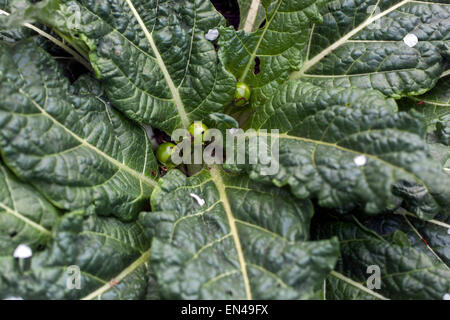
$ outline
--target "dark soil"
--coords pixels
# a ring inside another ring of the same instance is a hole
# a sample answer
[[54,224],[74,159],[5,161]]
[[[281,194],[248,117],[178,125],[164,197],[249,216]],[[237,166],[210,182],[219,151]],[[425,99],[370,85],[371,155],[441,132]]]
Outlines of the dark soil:
[[238,5],[237,0],[211,0],[211,1],[216,8],[227,20],[229,24],[229,25],[233,25],[236,29],[238,29],[240,20],[239,9]]

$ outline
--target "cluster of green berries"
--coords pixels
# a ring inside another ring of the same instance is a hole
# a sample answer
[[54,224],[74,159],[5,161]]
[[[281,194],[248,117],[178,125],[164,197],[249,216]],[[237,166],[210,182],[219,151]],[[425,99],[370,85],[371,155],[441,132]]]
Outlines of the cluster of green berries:
[[[173,164],[171,160],[171,156],[176,152],[176,144],[170,142],[166,142],[159,145],[156,152],[156,156],[159,162],[166,166],[170,166]],[[203,144],[205,135],[208,129],[206,125],[201,122],[195,122],[189,126],[188,131],[194,143],[199,143],[199,142]]]
[[[159,145],[157,149],[156,156],[159,162],[166,166],[170,166],[173,164],[171,160],[171,156],[176,152],[176,144],[170,142],[166,142]],[[236,106],[243,106],[248,103],[251,94],[250,89],[247,84],[241,82],[237,82],[236,89],[234,98],[234,102]],[[194,143],[199,143],[203,144],[205,135],[208,129],[206,125],[201,122],[195,122],[189,126],[188,131],[191,136]]]

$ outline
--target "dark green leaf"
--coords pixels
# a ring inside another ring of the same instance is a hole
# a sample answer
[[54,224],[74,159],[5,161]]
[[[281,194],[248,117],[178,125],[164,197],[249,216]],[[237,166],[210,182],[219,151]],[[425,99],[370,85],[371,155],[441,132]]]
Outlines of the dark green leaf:
[[252,90],[251,104],[255,107],[259,106],[272,94],[279,84],[287,80],[291,72],[299,69],[303,62],[303,56],[308,40],[309,34],[305,31],[311,21],[321,22],[321,17],[318,10],[323,7],[326,1],[322,0],[306,0],[302,1],[288,0],[271,1],[265,0],[261,2],[265,12],[266,22],[262,28],[252,33],[247,33],[243,30],[236,31],[232,28],[221,28],[219,42],[221,56],[227,69],[235,75],[239,80],[248,84]]
[[102,96],[101,88],[96,81],[85,79],[80,81],[71,89],[68,81],[61,74],[55,61],[45,52],[29,41],[12,46],[5,43],[0,43],[0,94],[3,98],[0,103],[0,147],[2,156],[9,167],[22,179],[32,184],[58,207],[66,210],[85,209],[101,214],[113,214],[125,219],[131,219],[144,207],[149,198],[152,188],[156,185],[152,172],[157,172],[157,164],[144,130],[136,126],[116,112]]
[[285,299],[313,298],[326,276],[333,269],[338,253],[338,248],[334,239],[315,242],[307,241],[309,237],[309,223],[313,213],[311,202],[295,200],[288,192],[281,189],[256,184],[244,176],[229,175],[213,166],[210,171],[204,170],[189,179],[178,171],[172,171],[160,181],[159,186],[152,195],[152,207],[154,212],[141,214],[141,220],[154,236],[151,257],[151,266],[155,273],[162,298],[177,299]]
[[[450,235],[448,231],[450,228],[450,215],[447,214],[447,218],[443,215],[439,215],[435,219],[428,221],[422,221],[416,218],[410,216],[394,215],[391,214],[374,217],[364,223],[376,231],[380,234],[390,236],[399,230],[406,234],[412,246],[417,249],[427,254],[433,260],[437,262],[442,260],[445,264],[450,265]],[[402,208],[398,213],[405,212]]]
[[9,170],[0,163],[0,255],[9,254],[12,248],[16,248],[20,244],[25,244],[34,249],[40,245],[44,245],[48,241],[51,236],[51,230],[58,217],[58,212],[49,202],[32,187],[21,182],[9,172]]
[[54,11],[52,15],[41,15],[40,20],[57,29],[72,44],[81,50],[88,51],[91,63],[105,87],[106,93],[113,104],[133,120],[156,127],[170,133],[175,129],[182,127],[187,128],[193,120],[205,120],[209,113],[223,111],[224,107],[231,102],[234,92],[235,80],[220,64],[213,44],[205,38],[205,33],[226,23],[224,18],[217,12],[209,1],[174,1],[111,0],[102,2],[83,0],[63,0],[58,10]]
[[[398,98],[409,95],[420,95],[433,87],[444,70],[443,56],[450,56],[449,38],[450,34],[450,8],[448,0],[417,1],[409,0],[366,0],[356,1],[334,0],[329,2],[323,13],[323,24],[314,24],[310,31],[310,39],[304,63],[299,71],[292,74],[291,78],[302,78],[325,87],[357,87],[367,89],[376,89],[388,96]],[[404,39],[407,35],[419,41],[415,44],[407,45]]]
[[363,291],[360,287],[356,287],[350,283],[344,281],[340,279],[333,276],[329,276],[326,281],[326,290],[325,288],[326,296],[326,300],[379,300],[375,295]]
[[[361,286],[365,287],[367,279],[373,274],[366,271],[369,266],[378,266],[380,269],[381,289],[372,289],[377,293],[391,299],[431,299],[442,300],[450,290],[450,269],[441,262],[437,262],[421,251],[411,246],[407,246],[391,243],[351,223],[333,222],[322,223],[319,230],[320,236],[326,238],[332,235],[338,235],[340,240],[341,258],[340,268],[344,275],[354,280]],[[353,284],[354,289],[349,291],[341,290],[351,284],[348,280],[346,284],[337,283],[344,280],[332,280],[330,284],[333,289],[327,292],[330,298],[366,298],[366,293],[358,294],[355,290],[361,291]]]
[[[149,250],[150,242],[144,235],[142,226],[137,223],[123,223],[111,218],[102,218],[94,216],[86,216],[79,212],[75,212],[67,215],[60,221],[54,233],[54,242],[46,249],[33,255],[31,259],[31,266],[29,272],[24,269],[26,264],[14,259],[11,252],[9,256],[4,255],[0,256],[0,299],[18,295],[24,299],[143,299],[147,291]],[[75,284],[71,277],[75,274],[68,268],[72,266],[80,269],[80,289],[69,286]]]
[[434,88],[422,96],[416,97],[410,97],[402,100],[399,105],[402,110],[408,110],[413,109],[423,115],[428,131],[435,134],[438,139],[438,141],[448,146],[450,143],[450,75],[440,79]]
[[[422,218],[432,218],[440,209],[449,206],[449,176],[444,173],[440,164],[433,161],[429,154],[428,147],[424,140],[424,131],[419,120],[414,119],[406,113],[395,113],[396,107],[394,100],[384,98],[379,92],[358,89],[332,88],[326,89],[300,81],[291,81],[285,85],[262,107],[257,110],[251,119],[249,127],[259,130],[255,135],[270,138],[267,154],[276,154],[276,136],[269,131],[265,133],[261,129],[279,129],[279,160],[272,158],[279,163],[279,171],[274,175],[265,175],[269,165],[260,164],[243,166],[253,179],[273,183],[278,186],[289,185],[296,196],[303,199],[313,196],[319,198],[319,204],[328,207],[344,207],[351,203],[357,203],[363,206],[368,213],[376,213],[388,207],[396,207],[402,197],[406,201],[409,209]],[[392,189],[398,182],[402,182],[401,186]]]

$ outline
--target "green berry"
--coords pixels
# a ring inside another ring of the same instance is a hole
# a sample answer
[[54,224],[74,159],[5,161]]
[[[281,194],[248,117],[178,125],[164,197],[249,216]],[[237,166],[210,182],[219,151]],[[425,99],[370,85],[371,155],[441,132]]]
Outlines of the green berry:
[[202,122],[198,122],[196,121],[189,126],[188,131],[193,138],[194,143],[201,144],[203,144],[205,135],[208,129],[208,127],[204,124]]
[[175,152],[176,146],[175,144],[166,142],[159,145],[157,149],[156,156],[158,160],[159,161],[163,164],[167,166],[172,164],[171,157],[174,152]]
[[250,99],[251,93],[250,89],[247,84],[246,84],[242,82],[238,82],[236,86],[236,88],[234,100],[236,106],[242,106],[248,103],[249,99]]

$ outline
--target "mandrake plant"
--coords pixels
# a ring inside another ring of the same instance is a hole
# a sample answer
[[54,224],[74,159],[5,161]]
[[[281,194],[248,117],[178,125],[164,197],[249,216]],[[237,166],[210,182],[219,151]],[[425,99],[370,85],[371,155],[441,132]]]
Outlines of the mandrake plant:
[[[449,175],[450,99],[450,2],[446,0],[354,0],[239,0],[241,24],[238,31],[230,25],[209,0],[0,0],[0,298],[36,299],[450,299],[450,179]],[[266,176],[266,164],[214,164],[201,167],[168,165],[176,142],[168,138],[175,129],[188,129],[192,135],[201,135],[209,128],[250,128],[272,141],[270,129],[278,129],[278,173]],[[147,131],[153,131],[158,139],[154,149]],[[195,121],[202,121],[204,127],[191,127]]]

